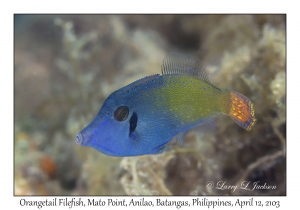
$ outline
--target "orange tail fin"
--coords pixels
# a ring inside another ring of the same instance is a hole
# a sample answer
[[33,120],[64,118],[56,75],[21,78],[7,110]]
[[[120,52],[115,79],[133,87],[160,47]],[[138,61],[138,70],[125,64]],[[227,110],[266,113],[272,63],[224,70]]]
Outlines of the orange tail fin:
[[250,131],[255,124],[256,123],[256,119],[254,115],[254,108],[252,102],[246,97],[245,96],[234,91],[230,91],[231,101],[231,107],[229,113],[230,116],[235,122],[248,131]]

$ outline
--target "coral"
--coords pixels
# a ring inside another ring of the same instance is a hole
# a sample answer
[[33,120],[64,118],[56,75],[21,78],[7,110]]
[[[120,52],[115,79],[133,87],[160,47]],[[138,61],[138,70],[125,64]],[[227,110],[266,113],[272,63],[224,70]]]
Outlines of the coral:
[[166,154],[151,156],[142,156],[142,158],[131,157],[123,158],[120,164],[122,168],[123,168],[129,172],[123,176],[120,181],[128,195],[171,195],[171,192],[167,188],[164,183],[165,173],[164,169],[169,161],[173,158],[173,154],[164,153]]

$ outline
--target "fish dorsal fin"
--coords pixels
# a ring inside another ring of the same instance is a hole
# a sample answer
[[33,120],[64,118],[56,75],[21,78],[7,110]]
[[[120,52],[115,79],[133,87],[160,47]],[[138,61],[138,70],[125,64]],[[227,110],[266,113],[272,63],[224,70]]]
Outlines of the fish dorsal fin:
[[124,94],[130,91],[136,87],[144,83],[146,83],[155,79],[159,76],[159,74],[155,74],[153,75],[147,76],[138,80],[137,80],[134,82],[122,88],[121,91],[118,91],[122,94]]
[[194,76],[198,78],[202,79],[208,82],[208,77],[204,67],[201,61],[197,58],[191,55],[178,53],[176,52],[169,52],[165,58],[164,58],[162,66],[161,65],[162,74],[182,74]]

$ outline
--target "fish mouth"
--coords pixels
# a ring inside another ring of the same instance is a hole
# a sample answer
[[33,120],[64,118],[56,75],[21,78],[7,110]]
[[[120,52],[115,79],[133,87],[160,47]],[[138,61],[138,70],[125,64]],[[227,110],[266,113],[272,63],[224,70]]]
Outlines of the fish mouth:
[[75,142],[79,145],[82,146],[83,144],[83,137],[81,133],[77,133],[76,136]]
[[82,132],[80,132],[76,134],[76,138],[75,141],[78,145],[83,146],[89,146],[105,154],[113,156],[117,156],[115,155],[114,155],[113,151],[107,148],[102,145],[98,147],[92,146],[87,144],[87,142],[85,142],[82,134],[80,133]]

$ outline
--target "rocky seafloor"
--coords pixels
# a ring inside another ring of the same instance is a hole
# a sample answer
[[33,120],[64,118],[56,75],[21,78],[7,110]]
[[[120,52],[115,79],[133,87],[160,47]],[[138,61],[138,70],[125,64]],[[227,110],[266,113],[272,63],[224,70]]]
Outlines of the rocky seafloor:
[[[14,20],[14,135],[14,195],[286,195],[286,15],[15,15]],[[74,141],[77,132],[87,125],[96,115],[106,97],[113,91],[147,75],[160,73],[160,66],[165,55],[171,51],[175,51],[191,54],[197,57],[204,63],[211,83],[221,88],[229,88],[244,94],[254,103],[257,122],[250,132],[243,130],[228,117],[224,117],[212,132],[192,132],[188,134],[183,145],[159,155],[120,158],[107,156],[91,148],[78,146]],[[270,189],[218,189],[222,186],[244,186],[247,182],[251,188],[255,182],[262,186],[266,184]],[[214,187],[207,187],[208,182],[214,183]]]

